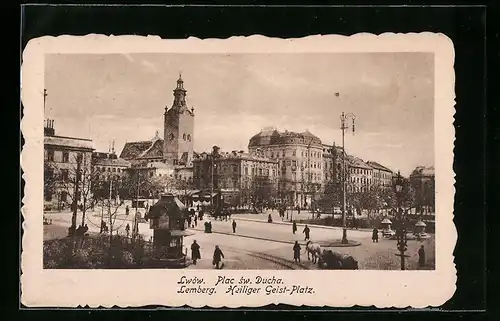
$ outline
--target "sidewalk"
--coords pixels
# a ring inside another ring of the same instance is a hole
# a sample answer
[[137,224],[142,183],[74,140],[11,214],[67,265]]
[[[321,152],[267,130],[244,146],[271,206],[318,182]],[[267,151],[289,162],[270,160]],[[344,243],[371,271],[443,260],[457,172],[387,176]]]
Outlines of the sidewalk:
[[[301,212],[301,214],[293,213],[293,216],[289,215],[289,220],[286,220],[286,213],[285,216],[285,221],[281,220],[277,211],[273,211],[275,212],[271,212],[256,214],[232,214],[231,219],[239,220],[244,221],[251,221],[263,223],[272,224],[292,225],[292,222],[289,221],[290,217],[297,219],[311,219],[311,213],[307,212]],[[326,229],[338,230],[342,230],[342,227],[332,226],[328,226],[308,223],[307,225],[310,227]],[[358,231],[362,231],[371,232],[372,229],[363,228],[359,228]],[[273,221],[272,223],[268,223],[268,215],[271,214]],[[301,226],[305,225],[306,223],[297,222],[298,225]],[[350,227],[348,230],[352,230]]]

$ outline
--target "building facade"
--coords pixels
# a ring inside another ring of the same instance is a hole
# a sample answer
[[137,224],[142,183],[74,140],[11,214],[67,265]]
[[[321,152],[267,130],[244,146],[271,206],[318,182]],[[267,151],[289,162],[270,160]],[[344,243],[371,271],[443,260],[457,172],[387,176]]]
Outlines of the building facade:
[[[94,150],[92,140],[89,139],[55,135],[54,120],[46,120],[44,126],[44,208],[47,210],[58,210],[69,209],[73,203],[80,204],[90,191],[90,183],[89,176],[93,174],[92,161],[92,154]],[[76,189],[77,183],[79,188],[78,196],[76,194]]]
[[435,213],[435,170],[433,166],[429,167],[421,166],[417,166],[412,172],[409,177],[410,183],[415,192],[415,201],[417,208],[417,213],[425,215],[431,215]]
[[312,134],[307,130],[301,133],[287,131],[281,132],[274,128],[265,128],[259,133],[255,135],[249,140],[248,149],[251,154],[258,154],[277,161],[278,165],[278,194],[280,199],[290,205],[296,206],[307,207],[312,203],[312,200],[320,196],[324,183],[325,172],[323,155],[324,155],[324,146],[319,138]]
[[96,152],[92,153],[92,165],[97,174],[99,179],[109,180],[111,178],[122,180],[126,177],[128,170],[131,166],[131,162],[125,160],[117,157],[116,153],[113,151],[109,153],[100,152]]
[[211,153],[202,153],[193,161],[194,169],[194,184],[197,189],[206,190],[210,190],[214,192],[221,192],[224,202],[233,206],[249,205],[255,202],[260,202],[271,201],[275,199],[278,181],[278,164],[277,160],[271,159],[259,154],[246,153],[242,151],[233,151],[230,153],[221,153],[216,146]]
[[[132,171],[133,169],[147,170],[153,175],[159,175],[172,174],[173,179],[179,179],[185,181],[192,181],[193,177],[193,166],[192,162],[195,154],[193,150],[194,138],[194,108],[188,109],[186,99],[187,91],[184,87],[184,82],[181,76],[177,81],[177,85],[173,92],[174,98],[172,108],[166,107],[164,114],[164,136],[162,140],[157,130],[153,139],[143,141],[127,142],[120,154],[120,158],[130,162]],[[165,165],[158,165],[162,163]]]
[[393,171],[386,167],[376,162],[372,161],[368,161],[367,163],[371,168],[372,166],[372,179],[373,185],[378,186],[384,188],[391,188],[392,186],[392,181]]
[[365,192],[369,190],[373,183],[373,168],[369,165],[359,158],[352,156],[347,156],[348,164],[348,178],[347,191],[352,193],[361,192]]

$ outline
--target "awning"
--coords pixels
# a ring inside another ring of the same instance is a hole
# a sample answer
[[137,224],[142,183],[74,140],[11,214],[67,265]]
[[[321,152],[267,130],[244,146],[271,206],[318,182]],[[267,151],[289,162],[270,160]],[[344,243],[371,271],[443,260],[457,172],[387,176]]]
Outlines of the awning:
[[382,224],[392,224],[392,223],[389,219],[385,218],[381,223]]
[[414,225],[417,227],[426,227],[426,225],[423,221],[419,221]]

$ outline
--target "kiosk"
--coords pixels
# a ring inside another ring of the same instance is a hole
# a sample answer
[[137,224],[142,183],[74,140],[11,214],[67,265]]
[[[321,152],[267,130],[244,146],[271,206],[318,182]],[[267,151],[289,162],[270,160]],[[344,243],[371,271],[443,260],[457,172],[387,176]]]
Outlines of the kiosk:
[[186,206],[176,197],[172,194],[163,195],[150,209],[144,218],[150,223],[150,227],[153,231],[153,246],[155,254],[155,266],[160,267],[181,268],[189,265],[187,258],[187,250],[184,252],[183,237],[193,234],[186,231],[186,225],[185,221],[188,215]]

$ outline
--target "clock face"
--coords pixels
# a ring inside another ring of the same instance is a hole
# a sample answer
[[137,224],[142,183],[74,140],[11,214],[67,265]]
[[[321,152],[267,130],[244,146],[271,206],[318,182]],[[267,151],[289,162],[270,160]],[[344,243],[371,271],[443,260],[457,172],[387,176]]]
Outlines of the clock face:
[[169,136],[169,138],[171,141],[174,140],[174,136],[175,137],[173,133],[172,132]]

